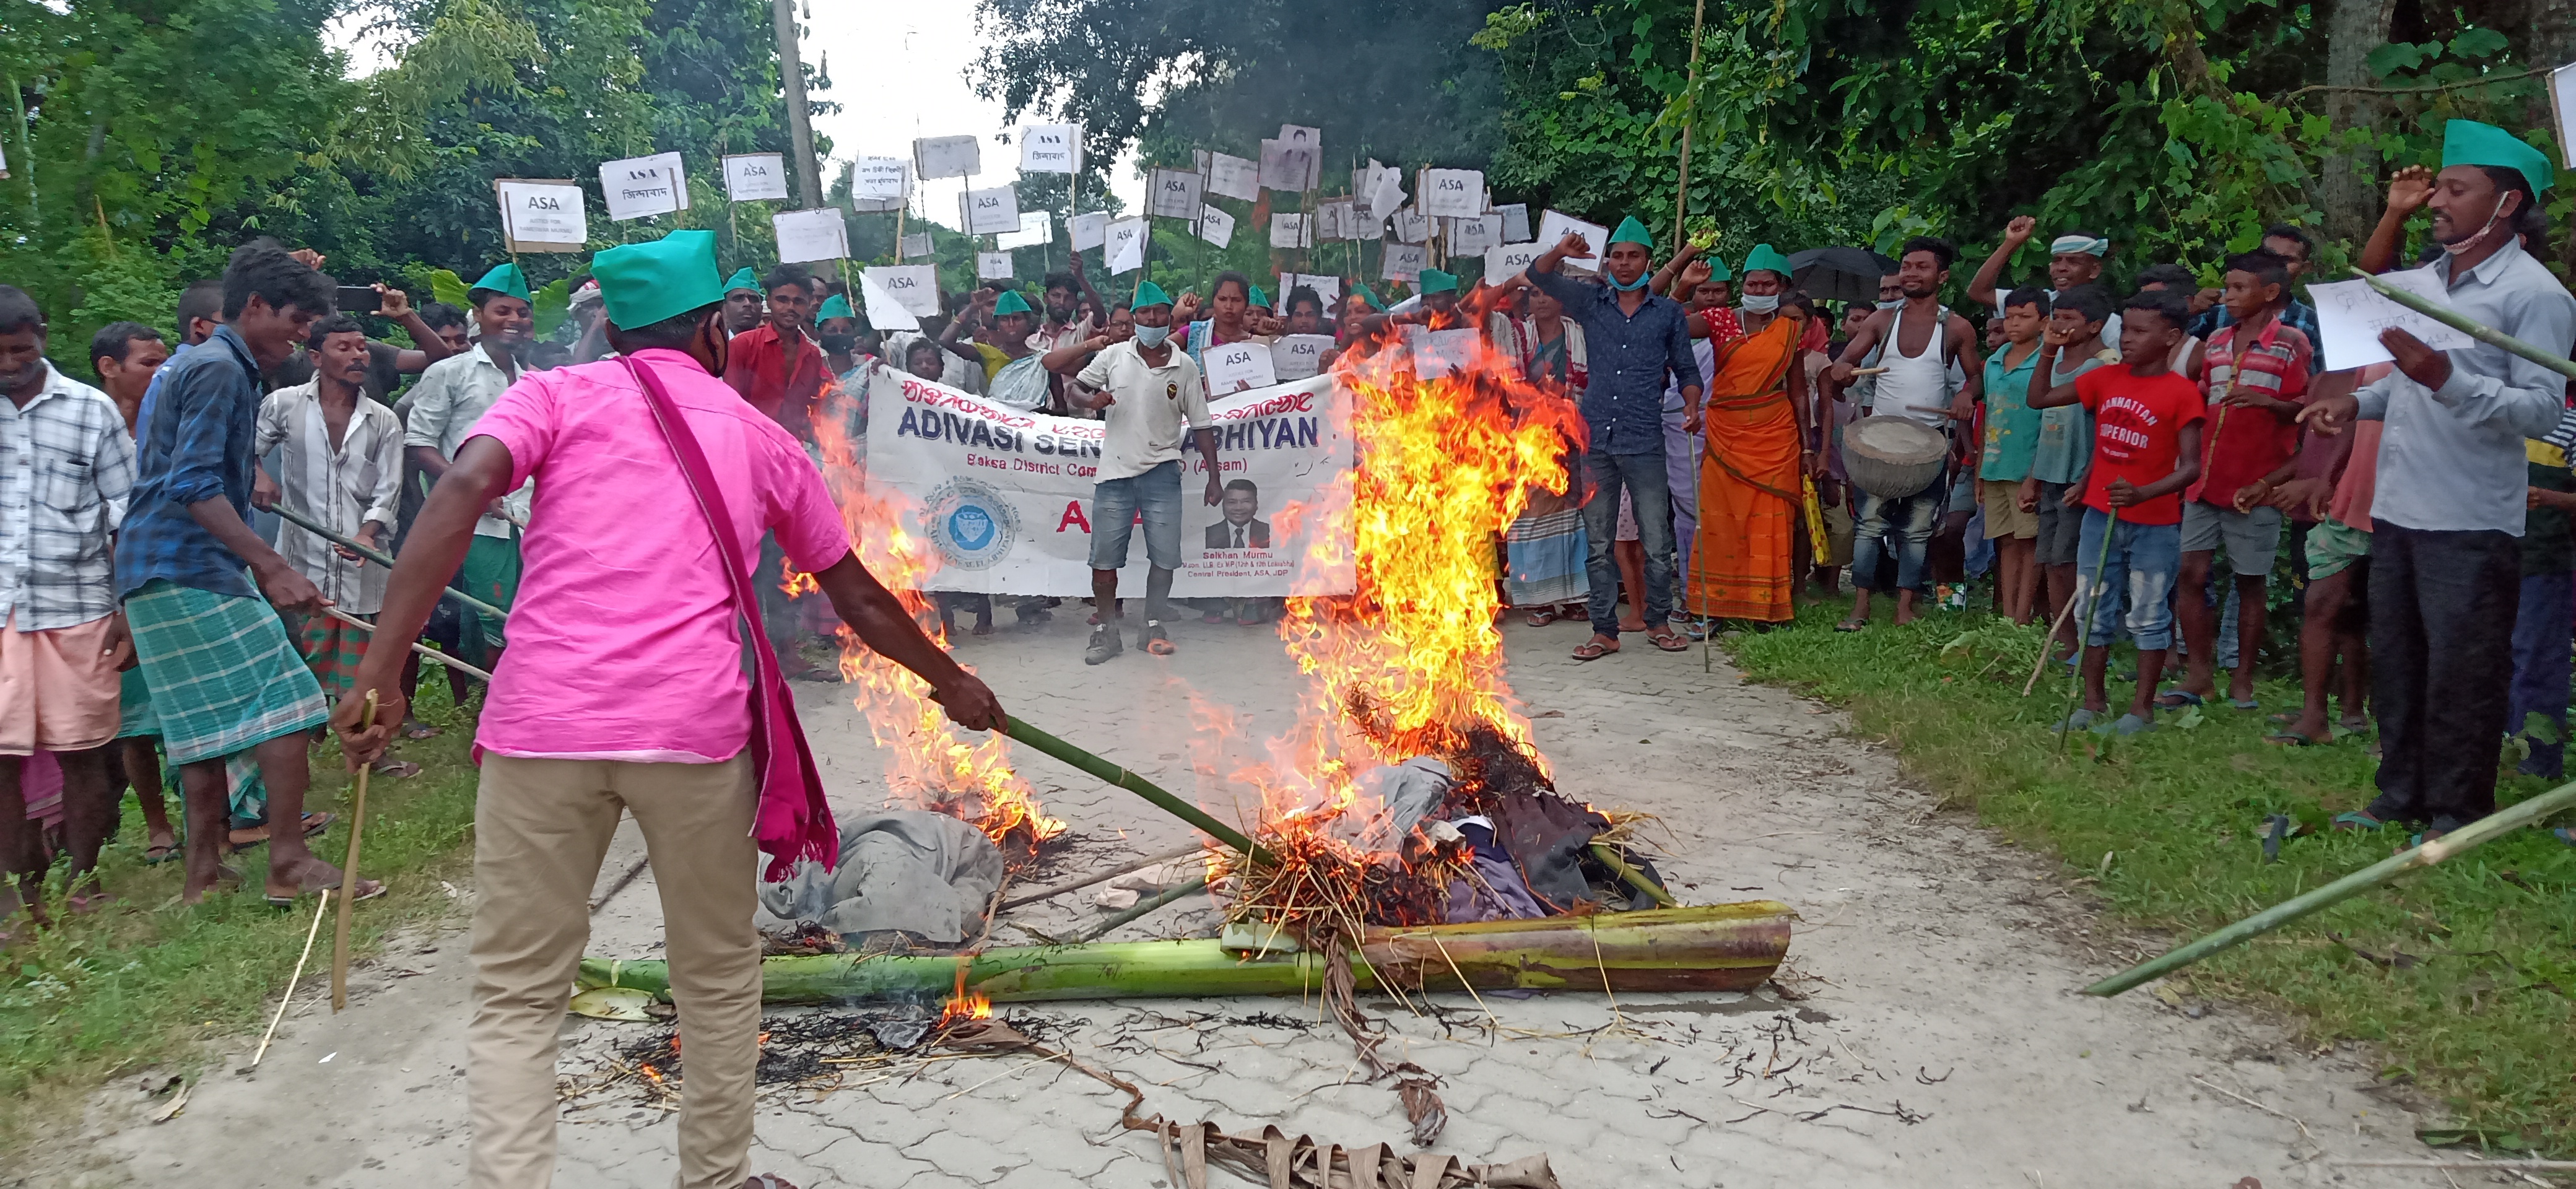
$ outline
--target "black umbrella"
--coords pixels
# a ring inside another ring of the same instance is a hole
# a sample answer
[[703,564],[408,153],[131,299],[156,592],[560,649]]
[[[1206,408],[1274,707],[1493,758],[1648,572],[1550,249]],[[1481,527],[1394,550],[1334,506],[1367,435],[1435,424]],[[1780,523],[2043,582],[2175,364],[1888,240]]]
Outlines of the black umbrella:
[[1897,262],[1866,248],[1837,246],[1805,250],[1789,255],[1788,260],[1796,286],[1813,299],[1873,303],[1878,299],[1881,278],[1897,271]]

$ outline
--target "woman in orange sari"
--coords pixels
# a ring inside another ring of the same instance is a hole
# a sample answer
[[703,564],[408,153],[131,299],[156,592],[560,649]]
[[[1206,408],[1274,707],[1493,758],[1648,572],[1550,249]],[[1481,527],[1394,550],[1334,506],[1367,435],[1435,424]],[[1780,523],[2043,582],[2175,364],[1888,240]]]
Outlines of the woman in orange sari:
[[1802,501],[1802,476],[1812,463],[1805,449],[1807,406],[1803,369],[1795,366],[1812,307],[1804,295],[1788,291],[1787,261],[1766,244],[1754,250],[1743,272],[1743,337],[1714,343],[1715,365],[1708,383],[1698,497],[1698,534],[1687,576],[1686,608],[1696,616],[1770,623],[1792,619],[1792,553]]

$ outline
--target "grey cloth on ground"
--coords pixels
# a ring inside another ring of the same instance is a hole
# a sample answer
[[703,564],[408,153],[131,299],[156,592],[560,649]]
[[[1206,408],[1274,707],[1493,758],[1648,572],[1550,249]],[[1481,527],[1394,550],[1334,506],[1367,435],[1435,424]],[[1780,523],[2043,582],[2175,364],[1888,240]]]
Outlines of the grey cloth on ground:
[[1377,799],[1382,811],[1367,823],[1359,843],[1370,850],[1398,850],[1403,840],[1423,819],[1442,805],[1452,785],[1452,773],[1444,761],[1432,756],[1417,756],[1399,765],[1380,766],[1362,775],[1357,783],[1360,794]]
[[890,810],[846,820],[842,826],[839,869],[825,873],[818,864],[802,863],[788,880],[761,885],[762,905],[781,919],[813,922],[845,935],[901,930],[933,942],[961,943],[976,929],[1005,872],[1001,852],[975,826],[944,814],[913,810]]

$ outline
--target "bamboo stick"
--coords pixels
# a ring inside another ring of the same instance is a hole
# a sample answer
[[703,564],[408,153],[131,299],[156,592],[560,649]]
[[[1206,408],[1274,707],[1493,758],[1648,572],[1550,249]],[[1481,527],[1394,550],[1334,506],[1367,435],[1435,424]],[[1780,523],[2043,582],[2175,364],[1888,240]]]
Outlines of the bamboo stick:
[[2576,378],[2576,361],[2512,337],[2357,268],[2349,271],[2388,299],[2483,342],[2565,376]]
[[1169,862],[1199,854],[1204,847],[1194,843],[1187,846],[1145,857],[1132,859],[1124,863],[1071,880],[1043,887],[1002,901],[997,910],[1005,910],[1040,901],[1087,887],[1158,864]]
[[[1757,901],[1690,908],[1404,928],[1369,928],[1356,951],[1344,952],[1358,990],[1378,989],[1384,980],[1408,989],[1521,988],[1581,991],[1747,991],[1771,977],[1788,950],[1793,910],[1777,901]],[[928,1002],[963,990],[998,1002],[1311,993],[1323,985],[1328,958],[1311,950],[1248,956],[1211,939],[1000,948],[973,955],[781,956],[762,961],[764,1003],[826,1004],[868,1000]],[[667,963],[584,958],[577,979],[581,987],[624,986],[669,998]]]
[[[492,674],[471,665],[458,661],[444,653],[426,646],[415,641],[408,644],[410,650],[433,662],[479,678],[489,684],[493,679]],[[323,610],[324,614],[341,622],[373,632],[375,625],[327,605]]]
[[2576,803],[2576,782],[2570,782],[2265,910],[2084,989],[2085,994],[2108,997],[2116,995],[2233,946],[2423,868],[2433,866]]
[[1094,941],[1121,926],[1151,913],[1186,896],[1206,891],[1208,880],[1202,876],[1141,900],[1136,904],[1107,918],[1078,935],[1078,940],[1084,942]]
[[308,936],[277,1009],[245,1071],[255,1069],[262,1059],[290,1003],[302,970],[310,956],[320,925],[329,906],[331,889],[325,888],[321,893],[312,924],[308,927]]
[[1633,888],[1649,896],[1659,905],[1666,908],[1678,907],[1678,902],[1666,889],[1656,884],[1638,869],[1624,860],[1613,847],[1601,842],[1589,843],[1590,853]]
[[[267,509],[297,526],[358,553],[361,557],[390,570],[395,566],[395,558],[324,526],[279,504]],[[450,587],[441,587],[442,595],[455,600],[463,606],[498,622],[506,620],[507,613],[496,606],[477,600]]]
[[1006,735],[1113,785],[1132,791],[1256,862],[1267,864],[1275,862],[1272,856],[1239,831],[1220,822],[1203,811],[1127,769],[1070,744],[1014,716],[1006,721]]
[[[342,868],[341,897],[335,921],[335,937],[331,975],[333,1014],[345,1008],[347,1000],[346,978],[350,954],[350,935],[353,906],[359,880],[358,873],[367,789],[372,765],[360,767],[356,774],[346,858]],[[377,693],[371,689],[365,700],[361,731],[372,728],[378,707]]]

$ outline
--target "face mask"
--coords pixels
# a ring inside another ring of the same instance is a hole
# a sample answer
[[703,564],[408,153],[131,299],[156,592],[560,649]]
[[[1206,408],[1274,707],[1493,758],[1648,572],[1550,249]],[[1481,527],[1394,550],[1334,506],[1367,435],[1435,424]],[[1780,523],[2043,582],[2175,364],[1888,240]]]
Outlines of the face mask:
[[2444,253],[2453,255],[2472,250],[2479,246],[2495,228],[2502,211],[2500,202],[2497,208],[2477,233],[2453,243],[2445,243],[2440,245]]
[[819,339],[826,353],[845,355],[851,352],[856,342],[856,336],[851,334],[822,334]]
[[1776,294],[1760,295],[1746,294],[1743,300],[1743,307],[1750,312],[1769,314],[1776,312],[1780,303],[1780,296]]
[[1136,325],[1133,329],[1134,340],[1138,346],[1149,349],[1162,347],[1168,340],[1170,333],[1170,326],[1156,326]]
[[1650,282],[1650,274],[1641,272],[1634,282],[1623,284],[1605,271],[1601,274],[1605,282],[1613,289],[1622,292],[1632,292],[1643,288]]
[[1904,298],[1883,300],[1876,303],[1876,308],[1883,310],[1893,310],[1901,308],[1905,303]]

